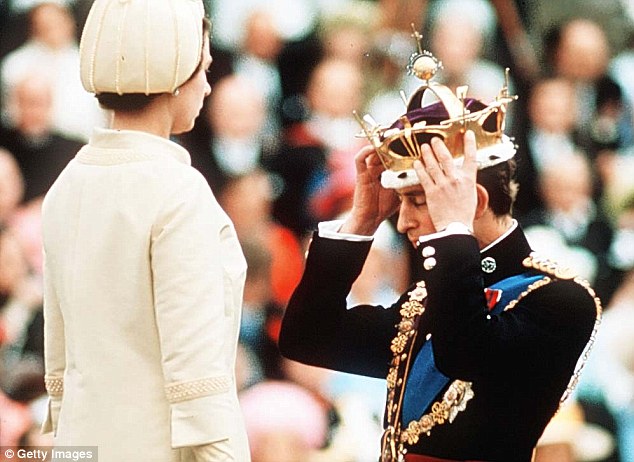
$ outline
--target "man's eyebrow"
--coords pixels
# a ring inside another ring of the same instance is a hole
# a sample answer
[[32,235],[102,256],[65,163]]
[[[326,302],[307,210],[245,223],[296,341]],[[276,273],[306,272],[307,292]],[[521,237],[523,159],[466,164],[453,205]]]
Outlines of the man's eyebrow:
[[398,196],[405,197],[412,197],[423,196],[425,195],[423,191],[419,191],[417,190],[415,191],[411,191],[403,193],[397,193]]

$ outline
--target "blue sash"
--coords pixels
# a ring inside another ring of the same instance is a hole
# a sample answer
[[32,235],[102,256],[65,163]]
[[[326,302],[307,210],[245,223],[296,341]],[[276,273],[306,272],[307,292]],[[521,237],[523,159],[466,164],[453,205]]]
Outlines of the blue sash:
[[[407,378],[403,403],[402,418],[404,428],[409,422],[420,419],[436,397],[451,380],[439,371],[435,364],[431,343],[433,339],[424,343],[416,358]],[[516,300],[519,296],[528,286],[544,277],[543,275],[520,274],[503,280],[489,287],[489,290],[501,291],[501,295],[491,310],[490,314],[499,314],[511,301]]]

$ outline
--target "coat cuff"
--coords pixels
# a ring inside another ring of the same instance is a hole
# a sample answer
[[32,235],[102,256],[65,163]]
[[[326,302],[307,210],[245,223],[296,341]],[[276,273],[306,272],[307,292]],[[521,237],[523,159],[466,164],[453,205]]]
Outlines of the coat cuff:
[[197,446],[215,443],[232,438],[237,434],[234,429],[236,413],[240,412],[237,400],[231,393],[227,392],[184,401],[172,403],[170,407],[171,421],[171,444],[173,448]]
[[42,425],[41,432],[44,434],[52,432],[56,436],[58,420],[61,407],[61,398],[49,397],[46,410],[46,414]]

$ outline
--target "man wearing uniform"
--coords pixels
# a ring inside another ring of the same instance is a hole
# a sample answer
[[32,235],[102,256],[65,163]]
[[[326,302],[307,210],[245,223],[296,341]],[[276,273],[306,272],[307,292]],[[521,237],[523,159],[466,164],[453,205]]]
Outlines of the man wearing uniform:
[[[406,114],[389,127],[382,127],[367,116],[360,122],[372,146],[362,149],[355,157],[357,176],[353,207],[345,222],[321,223],[310,245],[304,275],[287,306],[279,343],[283,355],[303,363],[367,376],[387,378],[387,396],[381,462],[468,461],[529,462],[544,427],[573,388],[592,344],[602,308],[592,289],[570,270],[535,255],[511,213],[517,187],[513,179],[515,145],[503,133],[506,105],[513,100],[504,86],[496,100],[488,105],[466,97],[464,86],[456,93],[430,80],[440,64],[421,48],[410,60],[409,70],[425,82],[409,99]],[[346,296],[362,268],[378,224],[398,210],[398,231],[405,233],[418,252],[425,275],[390,307],[363,305],[346,309]]]

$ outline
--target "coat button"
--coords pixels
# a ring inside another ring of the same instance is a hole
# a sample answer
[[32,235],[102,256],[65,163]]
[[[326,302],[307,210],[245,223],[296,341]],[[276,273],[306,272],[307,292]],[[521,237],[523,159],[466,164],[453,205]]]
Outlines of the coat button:
[[431,256],[435,255],[435,248],[430,246],[425,246],[422,250],[422,256],[425,258],[431,257]]
[[428,258],[426,258],[423,263],[423,265],[424,269],[429,270],[433,269],[436,265],[436,259],[432,257]]

